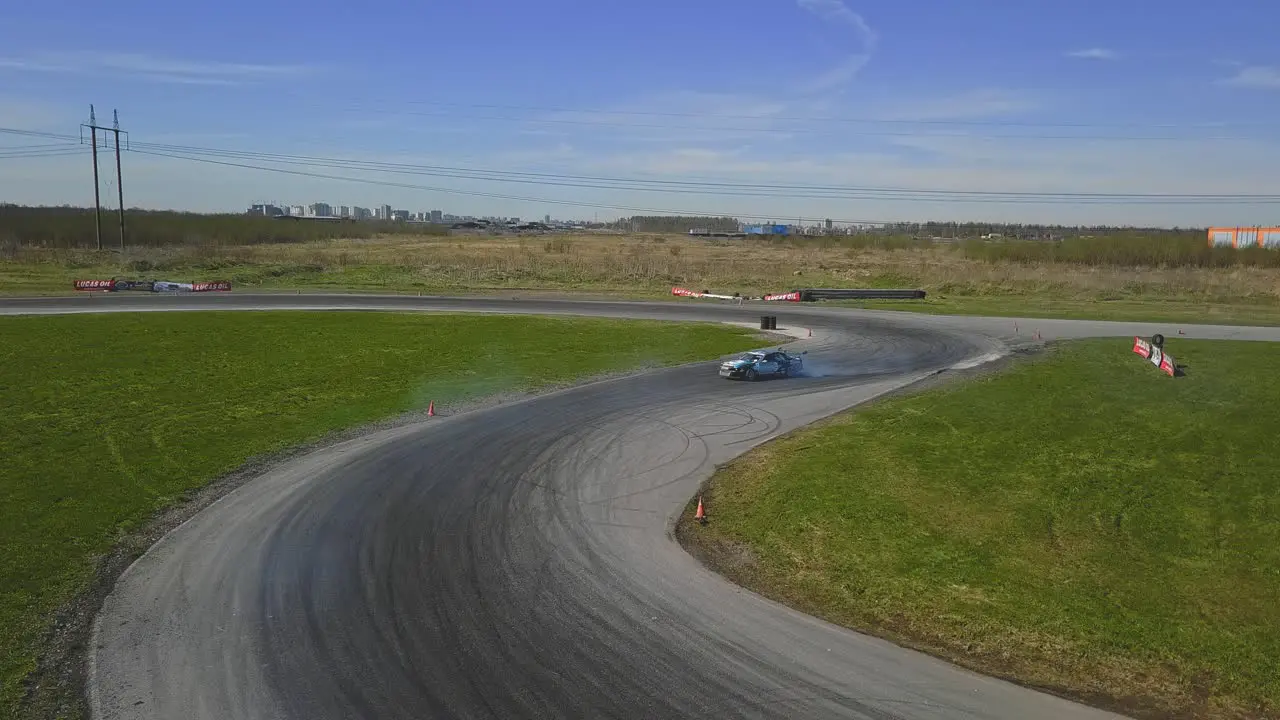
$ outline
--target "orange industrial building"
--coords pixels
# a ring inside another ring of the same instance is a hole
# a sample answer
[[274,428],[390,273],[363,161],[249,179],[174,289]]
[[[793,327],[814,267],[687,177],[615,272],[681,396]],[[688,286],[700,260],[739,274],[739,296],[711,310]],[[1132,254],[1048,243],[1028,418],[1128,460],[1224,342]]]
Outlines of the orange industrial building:
[[1280,248],[1280,227],[1216,227],[1208,229],[1208,246],[1213,247],[1227,247],[1242,248],[1249,247]]

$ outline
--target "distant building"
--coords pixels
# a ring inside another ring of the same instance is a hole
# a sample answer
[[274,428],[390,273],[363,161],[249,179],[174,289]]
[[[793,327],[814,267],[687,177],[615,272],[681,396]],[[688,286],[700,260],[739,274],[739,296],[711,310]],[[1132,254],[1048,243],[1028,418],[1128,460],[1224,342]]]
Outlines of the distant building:
[[392,206],[388,204],[385,204],[381,206],[379,214],[379,218],[383,220],[389,220],[393,218],[393,210]]
[[753,235],[789,235],[789,227],[786,225],[767,223],[768,224],[757,224],[747,225],[744,229],[745,234]]
[[290,207],[290,211],[288,214],[291,216],[301,217],[306,215],[306,208],[300,205],[295,205]]
[[385,208],[389,214],[388,216],[395,221],[400,222],[408,221],[410,213],[406,210],[390,210],[388,205]]
[[313,216],[332,216],[332,207],[326,203],[314,203],[308,206],[309,214]]
[[443,220],[443,214],[441,210],[431,210],[430,213],[430,221],[434,223],[441,223]]
[[271,204],[253,204],[248,211],[249,215],[257,215],[269,217],[278,217],[286,214],[286,210],[278,206]]
[[1212,227],[1208,229],[1208,246],[1213,247],[1252,248],[1256,247],[1269,248],[1280,248],[1280,227],[1254,227]]
[[352,216],[350,205],[349,207],[344,205],[339,207],[339,216],[344,218],[348,218]]

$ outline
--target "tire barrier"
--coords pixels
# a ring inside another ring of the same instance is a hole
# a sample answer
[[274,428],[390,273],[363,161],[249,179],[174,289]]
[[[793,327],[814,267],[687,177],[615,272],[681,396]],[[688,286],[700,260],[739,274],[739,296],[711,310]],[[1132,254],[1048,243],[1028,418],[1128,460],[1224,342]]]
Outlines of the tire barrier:
[[114,292],[131,291],[154,292],[231,292],[231,282],[226,280],[198,282],[150,281],[127,280],[113,278],[108,280],[76,280],[73,284],[74,289],[78,291],[95,291]]
[[908,299],[922,299],[926,297],[926,291],[918,289],[842,289],[808,288],[799,291],[804,301],[832,300],[885,300]]
[[736,293],[732,295],[711,293],[710,291],[696,291],[674,286],[671,291],[672,295],[684,297],[735,300],[809,302],[824,300],[894,300],[925,299],[927,292],[920,289],[840,289],[812,288],[800,289],[754,297],[746,297]]
[[777,317],[775,316],[762,315],[760,318],[760,329],[765,330],[777,330]]
[[1134,338],[1133,352],[1146,359],[1161,371],[1171,377],[1176,377],[1178,370],[1176,363],[1173,357],[1164,351],[1164,336],[1157,334],[1148,341],[1136,336]]

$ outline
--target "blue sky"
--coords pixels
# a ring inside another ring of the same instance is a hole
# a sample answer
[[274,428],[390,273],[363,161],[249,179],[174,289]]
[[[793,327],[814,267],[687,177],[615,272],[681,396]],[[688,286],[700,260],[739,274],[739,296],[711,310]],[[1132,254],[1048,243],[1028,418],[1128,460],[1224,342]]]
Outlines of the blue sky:
[[[602,217],[631,214],[617,207],[849,220],[993,220],[1194,225],[1280,222],[1267,205],[957,202],[955,196],[804,198],[794,185],[990,192],[1197,194],[1280,193],[1280,131],[1266,127],[1280,109],[1280,52],[1257,37],[1280,20],[1280,6],[1253,0],[1194,3],[1184,0],[1056,3],[1003,0],[722,0],[609,3],[557,0],[543,2],[283,3],[230,1],[204,6],[151,2],[121,5],[116,12],[82,1],[16,5],[0,21],[0,127],[76,136],[92,102],[102,122],[118,107],[133,148],[189,155],[197,148],[398,163],[407,171],[423,166],[658,181],[753,183],[777,186],[757,196],[711,193],[706,186],[665,193],[511,182],[342,167],[282,166],[256,156],[229,161],[369,180],[364,184],[130,153],[124,156],[127,205],[238,211],[253,202],[358,204],[519,216]],[[0,202],[90,204],[93,191],[87,155],[13,154],[16,147],[57,143],[58,139],[0,134]],[[529,201],[372,184],[379,182],[538,199]]]

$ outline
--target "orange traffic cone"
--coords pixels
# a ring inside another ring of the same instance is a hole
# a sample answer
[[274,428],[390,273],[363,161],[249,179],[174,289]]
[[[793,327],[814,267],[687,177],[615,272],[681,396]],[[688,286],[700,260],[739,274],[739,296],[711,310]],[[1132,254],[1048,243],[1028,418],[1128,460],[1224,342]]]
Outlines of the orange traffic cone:
[[699,496],[698,502],[695,514],[695,519],[701,524],[707,524],[707,518],[703,502],[702,496]]
[[429,404],[428,411],[427,413],[428,417],[435,417],[434,407],[434,403],[432,400]]

